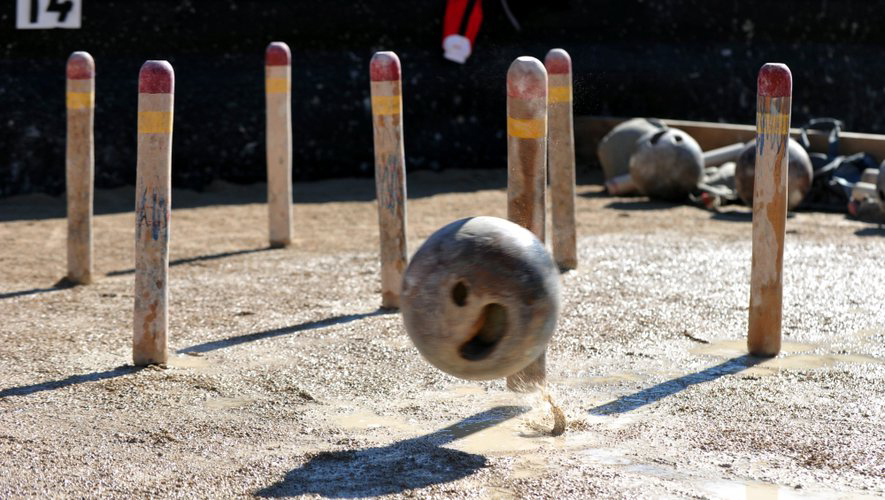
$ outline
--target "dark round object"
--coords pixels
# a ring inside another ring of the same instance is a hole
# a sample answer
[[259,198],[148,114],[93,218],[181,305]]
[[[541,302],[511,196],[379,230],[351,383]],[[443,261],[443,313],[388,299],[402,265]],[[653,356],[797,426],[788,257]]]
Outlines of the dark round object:
[[703,174],[703,154],[701,148],[693,138],[681,130],[671,128],[646,134],[637,143],[637,148],[630,160],[630,177],[640,192],[650,197],[672,201],[682,201],[698,186]]
[[597,148],[597,154],[606,180],[629,173],[629,161],[631,156],[636,149],[638,140],[647,133],[667,128],[664,124],[657,119],[634,118],[621,123],[610,130],[601,140]]
[[539,357],[554,332],[560,305],[559,271],[543,244],[531,232],[516,224],[496,217],[473,217],[452,222],[431,235],[414,255],[403,277],[400,307],[407,332],[422,356],[440,370],[460,378],[481,380],[505,377],[521,370]]
[[[795,140],[789,138],[788,145],[788,209],[793,210],[800,204],[810,189],[813,178],[813,171],[810,157],[803,147]],[[735,170],[735,185],[738,195],[748,206],[752,207],[755,172],[755,162],[756,156],[755,139],[747,145],[738,158]]]

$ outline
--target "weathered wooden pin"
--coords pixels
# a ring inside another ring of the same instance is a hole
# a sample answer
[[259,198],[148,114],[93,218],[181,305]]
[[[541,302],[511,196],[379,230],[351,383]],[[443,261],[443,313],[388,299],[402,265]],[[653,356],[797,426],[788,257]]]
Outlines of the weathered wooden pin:
[[792,79],[790,70],[783,64],[768,63],[761,68],[758,76],[756,156],[753,201],[753,231],[751,281],[747,346],[750,354],[758,356],[776,356],[781,348],[783,264],[783,256],[787,205],[788,143],[791,107]]
[[[507,96],[508,192],[508,219],[528,229],[543,243],[545,239],[545,208],[548,83],[547,70],[537,58],[523,56],[516,59],[509,68],[506,81]],[[516,391],[530,391],[546,385],[545,352],[521,371],[507,377],[507,388]]]
[[93,260],[93,236],[92,232],[94,163],[94,142],[93,138],[95,67],[93,57],[87,52],[78,51],[72,53],[67,60],[66,73],[66,98],[67,120],[66,157],[67,237],[67,279],[72,283],[87,284],[92,282]]
[[399,59],[394,52],[375,52],[370,62],[371,103],[373,120],[376,188],[379,214],[382,302],[383,308],[399,308],[402,278],[407,264],[406,219],[406,193],[402,114],[401,67]]
[[550,180],[552,216],[552,243],[553,257],[559,268],[565,270],[577,268],[575,205],[575,160],[572,101],[572,68],[570,55],[564,49],[551,49],[545,57],[545,64],[548,74],[548,139],[547,150]]
[[269,219],[269,238],[271,247],[285,247],[292,243],[292,139],[291,116],[291,53],[288,45],[283,42],[272,42],[267,46],[265,56],[267,182]]
[[133,361],[135,365],[161,364],[167,362],[168,298],[168,270],[169,220],[171,212],[171,156],[174,90],[174,74],[172,66],[166,61],[151,60],[144,63],[139,74],[137,154],[135,268],[135,287]]

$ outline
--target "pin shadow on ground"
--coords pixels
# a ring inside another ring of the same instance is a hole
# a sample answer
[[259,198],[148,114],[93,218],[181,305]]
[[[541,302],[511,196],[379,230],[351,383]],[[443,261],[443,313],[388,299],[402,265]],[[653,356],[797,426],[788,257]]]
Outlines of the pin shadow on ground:
[[[169,266],[175,266],[188,264],[196,262],[215,260],[230,257],[273,250],[277,249],[270,247],[262,247],[262,248],[231,251],[186,258],[177,259],[170,261]],[[0,300],[29,295],[64,290],[78,285],[67,280],[67,278],[63,278],[50,287],[40,288],[0,293]],[[135,273],[133,268],[128,269],[108,272],[106,275],[110,277],[125,275]]]
[[678,203],[641,198],[635,201],[612,201],[605,206],[606,209],[611,209],[625,211],[646,211],[672,209],[682,206],[683,204]]
[[0,300],[18,297],[21,296],[31,295],[68,289],[78,285],[65,278],[63,278],[50,287],[40,288],[36,288],[11,292],[0,293]]
[[144,368],[130,365],[123,365],[112,369],[104,371],[71,376],[64,379],[44,382],[30,385],[7,388],[0,390],[0,398],[12,396],[25,396],[44,391],[58,389],[86,382],[100,381],[134,373]]
[[369,317],[394,313],[398,311],[380,308],[374,311],[355,314],[340,315],[320,320],[310,321],[295,325],[254,333],[230,337],[221,340],[211,341],[179,349],[177,353],[181,354],[200,353],[208,352],[237,345],[295,333],[306,330],[328,327],[337,324],[347,323]]
[[[182,354],[207,352],[248,342],[260,340],[316,328],[321,328],[337,324],[345,323],[368,317],[394,313],[395,311],[380,308],[371,312],[337,316],[316,321],[312,321],[291,326],[204,343],[182,349],[176,352]],[[22,386],[0,389],[0,398],[12,396],[25,396],[39,392],[58,389],[86,382],[91,382],[104,380],[134,373],[144,368],[130,365],[123,365],[113,369],[104,371],[71,376],[64,379],[44,382]]]
[[592,408],[589,412],[594,415],[609,415],[625,413],[653,403],[684,390],[693,385],[715,380],[726,375],[736,374],[760,363],[766,359],[747,355],[743,355],[731,359],[702,371],[685,375],[681,377],[664,382],[654,386],[629,395],[623,396],[614,401]]
[[300,467],[287,473],[284,479],[254,493],[261,497],[281,497],[312,494],[328,497],[349,498],[361,498],[400,493],[409,490],[455,481],[469,476],[487,465],[487,460],[484,456],[442,447],[444,445],[511,419],[528,411],[529,407],[511,406],[499,406],[474,415],[455,424],[427,435],[393,443],[387,446],[362,449],[317,453]]
[[[188,264],[196,262],[209,261],[230,257],[267,251],[274,250],[278,248],[268,247],[253,249],[247,249],[209,254],[186,258],[174,259],[169,262],[169,267]],[[108,272],[106,275],[110,277],[135,273],[133,268],[128,269]]]

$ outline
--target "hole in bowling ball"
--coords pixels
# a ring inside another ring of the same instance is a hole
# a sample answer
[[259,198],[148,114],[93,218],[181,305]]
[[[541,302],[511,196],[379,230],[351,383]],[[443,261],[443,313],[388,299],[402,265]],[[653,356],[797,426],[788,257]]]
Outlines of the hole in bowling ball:
[[468,293],[468,288],[463,282],[459,281],[452,289],[452,299],[457,306],[462,307],[466,305],[466,300]]
[[489,356],[493,351],[500,340],[505,336],[507,329],[507,311],[505,307],[499,304],[493,303],[485,306],[482,310],[479,317],[474,325],[474,334],[471,339],[462,345],[459,350],[460,355],[465,359],[471,361],[479,361]]
[[683,140],[681,136],[679,135],[674,135],[674,138],[675,142],[679,143],[680,142]]
[[663,129],[656,133],[650,138],[650,142],[652,145],[656,145],[657,143],[663,135],[667,133],[668,131],[667,129]]

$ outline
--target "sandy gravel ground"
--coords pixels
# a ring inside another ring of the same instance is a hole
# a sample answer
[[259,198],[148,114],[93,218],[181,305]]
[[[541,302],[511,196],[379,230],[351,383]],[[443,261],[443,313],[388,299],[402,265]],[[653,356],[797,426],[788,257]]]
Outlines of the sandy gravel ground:
[[[563,311],[548,356],[551,394],[569,420],[565,434],[552,438],[550,408],[539,396],[507,393],[503,381],[469,382],[449,377],[424,362],[408,340],[398,314],[380,311],[378,237],[371,179],[330,181],[296,186],[296,242],[290,249],[267,249],[264,187],[218,184],[204,194],[176,190],[173,199],[169,366],[135,369],[130,364],[133,279],[133,195],[131,187],[96,194],[96,284],[72,289],[53,286],[65,272],[64,200],[36,195],[0,201],[0,497],[181,497],[377,496],[480,498],[718,498],[875,497],[885,495],[885,231],[832,214],[799,213],[789,219],[785,263],[785,351],[776,359],[748,358],[744,344],[748,305],[751,228],[746,208],[715,215],[696,208],[604,197],[598,184],[584,180],[579,188],[579,270],[563,274]],[[456,171],[410,175],[408,211],[411,253],[435,229],[463,215],[505,215],[504,174]]]

